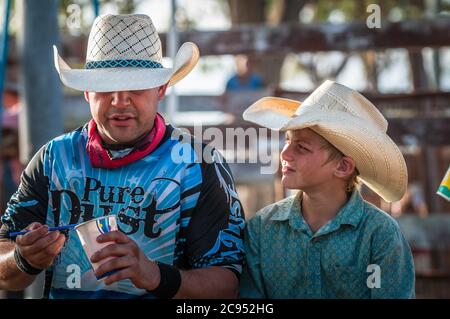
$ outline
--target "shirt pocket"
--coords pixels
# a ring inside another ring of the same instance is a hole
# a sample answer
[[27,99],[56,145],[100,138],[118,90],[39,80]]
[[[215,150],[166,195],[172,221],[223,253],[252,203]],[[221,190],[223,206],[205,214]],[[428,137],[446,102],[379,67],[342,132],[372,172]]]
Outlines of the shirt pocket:
[[335,264],[329,268],[330,273],[327,275],[329,291],[333,298],[346,298],[350,299],[357,298],[365,298],[368,291],[367,282],[366,283],[368,274],[364,268],[356,264],[345,265]]

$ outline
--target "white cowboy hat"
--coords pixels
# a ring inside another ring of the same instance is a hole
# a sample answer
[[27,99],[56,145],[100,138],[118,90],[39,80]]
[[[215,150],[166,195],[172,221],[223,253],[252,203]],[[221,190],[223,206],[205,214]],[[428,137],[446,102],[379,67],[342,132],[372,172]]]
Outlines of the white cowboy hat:
[[388,202],[400,200],[406,191],[407,181],[407,168],[402,154],[397,146],[386,133],[388,124],[386,120],[376,107],[363,96],[356,91],[332,81],[326,81],[310,94],[303,103],[287,99],[272,97],[266,97],[259,100],[249,107],[243,114],[244,119],[274,130],[293,130],[305,128],[310,128],[327,140],[344,154],[354,159],[362,181],[370,188]]
[[160,39],[150,17],[142,14],[122,15],[105,14],[97,17],[94,22],[89,36],[85,69],[71,69],[65,61],[59,56],[56,46],[54,46],[54,54],[55,66],[63,83],[68,86],[77,90],[93,92],[104,92],[138,90],[153,88],[166,84],[173,85],[187,75],[196,64],[199,58],[199,49],[194,43],[188,42],[184,43],[179,49],[174,60],[173,68],[164,68],[162,64],[162,52]]

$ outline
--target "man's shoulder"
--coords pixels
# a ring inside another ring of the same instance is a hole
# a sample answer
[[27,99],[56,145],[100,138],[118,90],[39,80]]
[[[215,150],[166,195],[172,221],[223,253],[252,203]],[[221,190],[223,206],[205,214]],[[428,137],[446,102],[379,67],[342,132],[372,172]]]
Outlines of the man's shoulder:
[[68,143],[72,143],[79,140],[81,138],[87,138],[87,131],[82,129],[85,127],[84,125],[79,127],[78,128],[60,135],[54,138],[47,143],[48,146],[54,146],[52,147],[64,145]]
[[165,145],[169,146],[168,149],[164,149],[165,152],[170,150],[171,156],[175,156],[177,160],[181,160],[186,163],[194,163],[206,165],[209,165],[217,163],[225,163],[226,162],[224,157],[219,150],[210,144],[207,143],[186,131],[179,128],[168,125],[167,131],[162,143],[161,143],[160,147],[165,148]]
[[180,128],[172,126],[173,125],[167,125],[165,136],[164,135],[163,141],[167,141],[170,140],[175,143],[189,144],[193,146],[196,145],[200,145],[203,147],[209,146],[209,144],[204,143],[202,140],[195,136],[185,129]]
[[73,146],[73,144],[78,142],[83,135],[83,131],[82,133],[83,126],[69,132],[65,133],[58,136],[50,140],[46,143],[35,153],[34,158],[38,158],[42,161],[46,156],[51,156],[51,154],[60,154],[67,151],[68,146]]

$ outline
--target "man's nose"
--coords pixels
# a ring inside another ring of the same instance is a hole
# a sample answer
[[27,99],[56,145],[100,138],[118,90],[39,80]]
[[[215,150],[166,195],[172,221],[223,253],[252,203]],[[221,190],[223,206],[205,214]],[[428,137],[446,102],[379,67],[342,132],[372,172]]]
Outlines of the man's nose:
[[117,91],[117,92],[113,92],[111,98],[111,105],[115,106],[116,107],[126,107],[130,105],[131,103],[130,97],[127,91]]

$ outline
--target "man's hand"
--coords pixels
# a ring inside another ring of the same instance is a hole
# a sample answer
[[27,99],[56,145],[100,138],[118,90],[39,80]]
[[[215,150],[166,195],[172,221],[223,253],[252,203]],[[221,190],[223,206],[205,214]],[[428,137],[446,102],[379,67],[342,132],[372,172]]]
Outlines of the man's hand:
[[123,233],[119,231],[114,231],[96,237],[99,243],[114,242],[97,252],[91,257],[91,261],[96,263],[108,257],[114,257],[103,263],[97,270],[95,274],[99,277],[106,273],[117,269],[118,271],[104,279],[105,284],[109,285],[120,280],[127,279],[131,280],[135,287],[142,289],[153,290],[159,285],[160,279],[160,275],[159,268],[156,263],[148,259],[135,242]]
[[48,226],[37,223],[33,223],[26,228],[31,231],[25,234],[17,236],[16,241],[17,248],[24,259],[32,266],[38,269],[45,269],[51,266],[55,258],[61,250],[65,241],[65,236],[58,231],[50,232],[48,230]]

